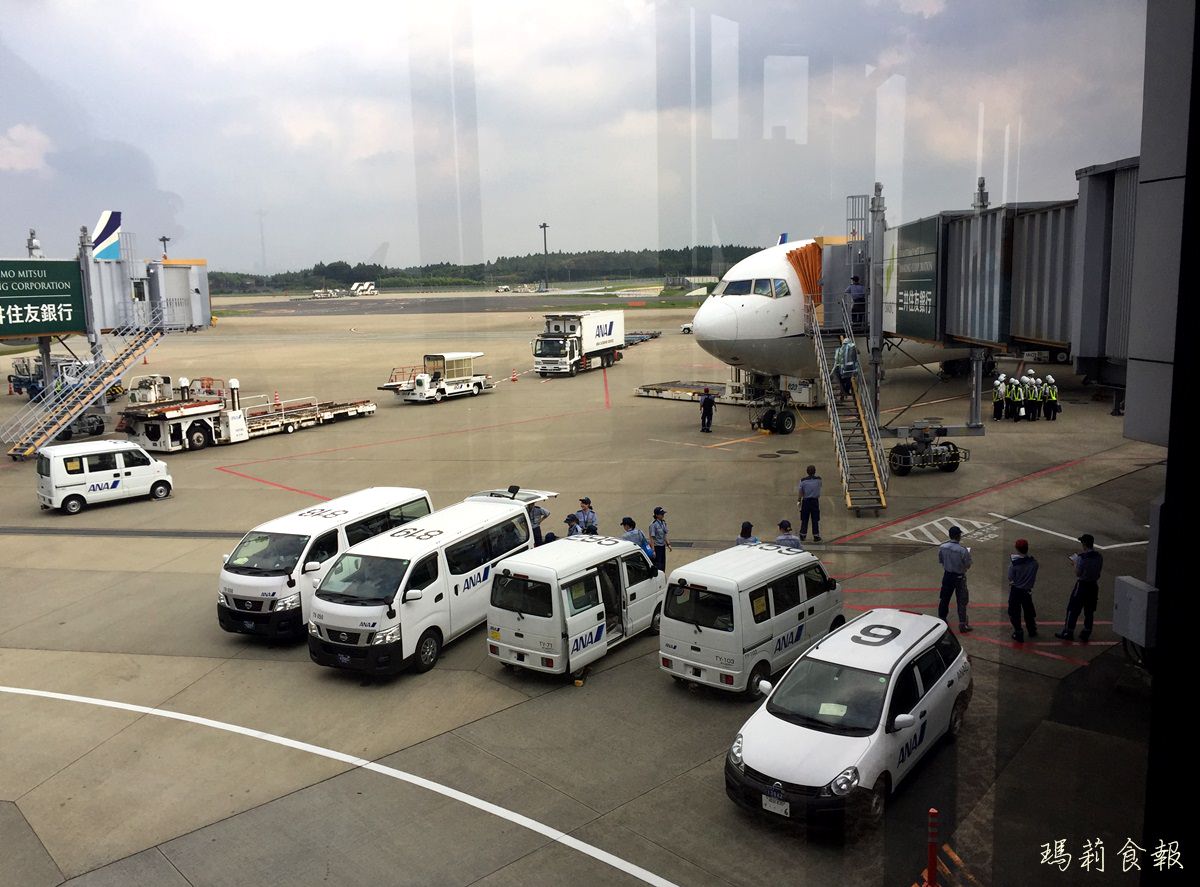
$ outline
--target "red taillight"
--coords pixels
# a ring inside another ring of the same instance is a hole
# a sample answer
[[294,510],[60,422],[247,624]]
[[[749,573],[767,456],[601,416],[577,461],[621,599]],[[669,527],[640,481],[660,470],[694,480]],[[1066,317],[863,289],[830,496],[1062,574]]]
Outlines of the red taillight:
[[498,647],[492,644],[488,644],[489,654],[495,655],[499,655]]
[[542,657],[541,661],[543,667],[550,668],[554,668],[554,662],[553,658],[549,657]]
[[661,659],[662,666],[669,669],[672,668],[672,660],[663,656]]
[[732,686],[734,682],[734,679],[732,675],[722,674],[721,673],[720,678],[721,683]]

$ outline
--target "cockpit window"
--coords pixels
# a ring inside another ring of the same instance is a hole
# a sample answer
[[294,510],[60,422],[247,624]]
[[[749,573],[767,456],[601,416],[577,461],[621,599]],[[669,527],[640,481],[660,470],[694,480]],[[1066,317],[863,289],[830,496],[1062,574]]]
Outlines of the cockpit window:
[[754,294],[773,298],[772,283],[770,279],[758,279],[754,281],[753,290]]
[[725,282],[722,295],[745,295],[750,294],[752,281],[750,280],[731,280]]
[[775,295],[776,298],[782,298],[791,294],[786,280],[782,279],[774,279]]

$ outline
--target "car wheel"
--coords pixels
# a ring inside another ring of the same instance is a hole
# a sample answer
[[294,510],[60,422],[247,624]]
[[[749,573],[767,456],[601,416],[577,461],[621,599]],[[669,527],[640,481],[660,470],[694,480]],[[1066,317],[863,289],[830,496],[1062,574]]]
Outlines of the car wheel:
[[421,673],[426,672],[433,668],[440,656],[441,644],[440,636],[436,630],[430,628],[418,639],[416,654],[415,670]]
[[439,403],[443,400],[444,396],[444,391],[440,390],[435,391],[433,399],[435,403]]
[[780,411],[777,415],[775,421],[775,430],[782,435],[788,435],[794,432],[797,420],[795,412],[789,409]]
[[953,709],[947,733],[949,741],[955,741],[961,733],[965,720],[965,714],[967,707],[967,700],[961,697],[956,702]]
[[471,392],[472,396],[478,396],[481,392],[481,387],[477,382],[472,388]]
[[61,503],[61,509],[65,514],[74,515],[80,513],[85,506],[85,502],[83,498],[79,496],[69,496]]
[[575,377],[578,372],[577,366],[573,364],[570,368],[569,373],[570,377]]
[[764,662],[759,662],[752,669],[745,692],[745,696],[749,699],[758,701],[764,697],[758,686],[760,681],[769,679],[770,675],[770,670],[768,664]]
[[288,423],[284,428],[284,432],[287,434],[291,434],[295,432],[296,429],[294,423]]
[[660,632],[661,622],[661,604],[655,610],[652,618],[652,622],[650,628],[650,633],[657,636]]
[[170,494],[171,490],[171,485],[165,481],[158,481],[153,484],[151,488],[150,495],[152,499],[159,500],[167,498]]
[[187,441],[189,449],[196,450],[202,450],[208,445],[208,438],[203,428],[198,427],[194,427],[188,431]]
[[887,807],[888,783],[886,776],[881,775],[876,781],[870,792],[869,796],[865,799],[859,811],[857,826],[863,830],[875,830],[882,824]]

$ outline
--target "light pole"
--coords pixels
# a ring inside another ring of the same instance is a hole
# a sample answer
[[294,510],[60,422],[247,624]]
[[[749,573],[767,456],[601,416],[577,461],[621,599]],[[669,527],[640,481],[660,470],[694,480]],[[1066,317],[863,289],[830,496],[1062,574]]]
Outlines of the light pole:
[[543,230],[544,250],[544,276],[542,290],[544,291],[548,290],[548,256],[547,235],[548,223],[542,222],[538,227]]
[[172,239],[167,236],[162,236],[158,239],[162,244],[162,258],[165,259],[167,258],[167,243]]

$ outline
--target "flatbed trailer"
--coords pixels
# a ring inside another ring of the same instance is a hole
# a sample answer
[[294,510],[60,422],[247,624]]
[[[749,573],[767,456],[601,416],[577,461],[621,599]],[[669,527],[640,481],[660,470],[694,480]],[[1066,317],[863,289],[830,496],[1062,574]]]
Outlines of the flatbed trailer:
[[794,429],[796,421],[795,407],[807,407],[813,405],[815,399],[812,382],[805,380],[777,377],[773,378],[732,368],[729,382],[677,380],[646,384],[635,388],[634,395],[662,399],[698,402],[707,387],[717,404],[747,408],[749,426],[753,430],[761,429],[789,434]]
[[369,400],[339,401],[319,401],[312,397],[280,401],[263,395],[241,398],[235,380],[229,380],[229,397],[193,396],[185,387],[179,399],[148,404],[132,404],[121,412],[121,429],[148,450],[167,452],[203,449],[208,446],[230,444],[279,433],[286,434],[344,419],[369,416],[375,412],[376,404]]

